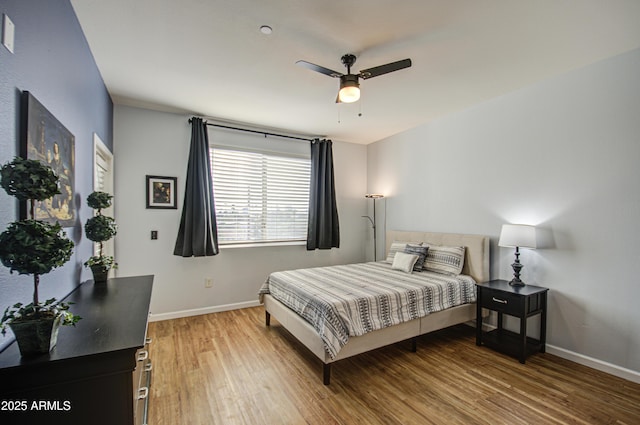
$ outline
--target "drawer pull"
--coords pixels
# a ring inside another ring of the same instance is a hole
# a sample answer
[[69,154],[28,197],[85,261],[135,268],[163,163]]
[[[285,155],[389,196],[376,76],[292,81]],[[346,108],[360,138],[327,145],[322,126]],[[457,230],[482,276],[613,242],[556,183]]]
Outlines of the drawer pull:
[[143,387],[138,389],[138,394],[137,398],[138,400],[145,399],[147,398],[149,394],[149,391],[148,387]]
[[143,350],[138,353],[137,361],[140,362],[146,360],[149,356],[149,352],[145,350]]
[[145,372],[151,372],[153,368],[152,365],[152,363],[148,362],[150,363],[147,363],[144,369]]
[[496,302],[504,304],[507,304],[507,300],[504,300],[498,299],[494,297],[492,297],[492,299],[495,303]]
[[149,337],[145,339],[145,344],[151,344],[153,340],[153,339]]

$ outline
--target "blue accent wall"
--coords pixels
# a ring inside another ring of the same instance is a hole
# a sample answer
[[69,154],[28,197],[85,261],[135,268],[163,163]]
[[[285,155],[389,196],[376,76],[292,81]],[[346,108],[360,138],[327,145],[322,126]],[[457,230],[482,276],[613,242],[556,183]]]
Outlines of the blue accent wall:
[[[83,224],[93,214],[84,201],[93,188],[93,133],[97,134],[111,150],[113,145],[113,105],[71,4],[68,0],[1,0],[0,14],[5,14],[15,23],[15,45],[13,54],[0,44],[0,164],[4,164],[20,153],[20,97],[22,91],[30,91],[75,137],[75,187],[76,221],[74,226],[64,229],[76,245],[72,259],[62,267],[41,277],[40,296],[42,300],[52,297],[63,298],[83,281],[90,278],[90,272],[81,265],[92,253],[93,245],[83,234]],[[10,274],[6,267],[0,265],[0,313],[9,305],[19,302],[28,303],[32,297],[32,277]],[[18,202],[0,189],[0,231],[18,218]],[[9,331],[6,337],[0,336],[0,351],[14,339]],[[71,328],[63,328],[61,332],[73,331]]]

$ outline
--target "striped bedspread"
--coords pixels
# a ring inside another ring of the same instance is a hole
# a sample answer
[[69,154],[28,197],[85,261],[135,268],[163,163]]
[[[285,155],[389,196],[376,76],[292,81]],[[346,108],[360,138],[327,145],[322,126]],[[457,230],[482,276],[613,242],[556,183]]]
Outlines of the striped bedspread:
[[320,336],[330,357],[335,358],[350,336],[360,336],[366,333],[425,316],[431,313],[467,303],[476,302],[475,280],[467,275],[451,276],[426,271],[409,274],[391,269],[391,264],[384,262],[363,263],[294,270],[272,273],[259,291],[261,303],[264,294],[269,294],[297,313],[311,324]]

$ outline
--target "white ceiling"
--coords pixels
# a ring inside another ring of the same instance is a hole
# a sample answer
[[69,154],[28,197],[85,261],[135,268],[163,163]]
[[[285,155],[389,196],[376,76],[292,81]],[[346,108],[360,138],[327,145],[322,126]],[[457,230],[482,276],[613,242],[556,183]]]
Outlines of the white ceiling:
[[[363,144],[378,140],[549,77],[640,47],[640,0],[232,0],[71,0],[101,73],[115,103],[190,114]],[[353,72],[405,58],[412,58],[413,67],[361,82],[362,100],[354,104],[334,104],[340,81],[295,65],[301,59],[338,71],[345,71],[339,57],[350,52],[358,56]],[[268,36],[259,32],[260,25],[270,25],[274,32]]]

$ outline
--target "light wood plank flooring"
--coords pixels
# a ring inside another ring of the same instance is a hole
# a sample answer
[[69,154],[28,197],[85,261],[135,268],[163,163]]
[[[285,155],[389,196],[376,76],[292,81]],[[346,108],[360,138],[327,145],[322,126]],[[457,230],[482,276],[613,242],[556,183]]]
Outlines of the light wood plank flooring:
[[574,363],[549,354],[533,355],[524,366],[516,360],[475,344],[474,328],[462,325],[420,337],[417,354],[410,352],[408,341],[334,363],[330,387],[322,385],[320,361],[311,354],[272,318],[272,327],[265,327],[263,307],[253,308],[159,322],[150,323],[149,334],[154,340],[150,350],[154,368],[150,405],[150,425],[278,424],[360,424],[364,425],[423,424],[640,424],[640,385]]

